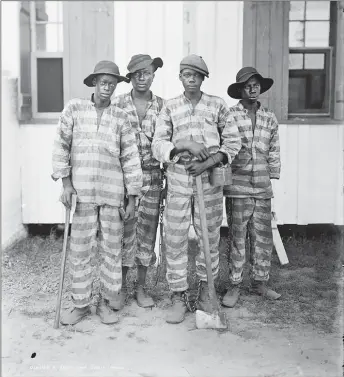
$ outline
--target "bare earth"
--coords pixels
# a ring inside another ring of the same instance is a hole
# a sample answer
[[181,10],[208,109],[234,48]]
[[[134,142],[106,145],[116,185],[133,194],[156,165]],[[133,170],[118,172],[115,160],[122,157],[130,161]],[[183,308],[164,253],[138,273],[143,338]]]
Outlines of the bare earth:
[[[74,326],[53,329],[56,288],[50,290],[48,282],[56,280],[59,264],[55,266],[54,273],[41,271],[35,276],[28,266],[26,254],[17,250],[4,257],[2,311],[2,377],[23,376],[73,376],[168,377],[208,376],[245,377],[319,376],[336,377],[342,376],[342,340],[339,323],[332,324],[327,328],[320,324],[291,320],[265,320],[269,315],[270,308],[276,310],[284,303],[264,303],[262,298],[251,295],[245,290],[237,308],[225,310],[229,324],[229,331],[199,330],[195,328],[195,315],[190,313],[181,325],[167,325],[164,320],[165,311],[170,303],[167,293],[159,293],[160,282],[155,297],[157,306],[152,309],[139,308],[131,294],[128,304],[121,313],[121,319],[118,324],[109,326],[103,325],[92,309],[92,316]],[[288,318],[298,318],[300,307],[291,308],[287,305],[284,310],[291,313]],[[285,281],[292,277],[290,271],[280,268],[276,273]],[[342,303],[337,302],[336,321],[340,318]],[[54,245],[57,251],[62,245],[59,238]],[[45,246],[44,241],[38,249]],[[64,305],[70,305],[64,299]],[[286,300],[290,297],[285,293]]]

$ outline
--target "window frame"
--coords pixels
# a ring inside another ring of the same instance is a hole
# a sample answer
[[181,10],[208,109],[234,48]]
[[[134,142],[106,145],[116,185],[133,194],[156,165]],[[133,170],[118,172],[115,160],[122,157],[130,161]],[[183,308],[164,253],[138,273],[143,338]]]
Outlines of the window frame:
[[[305,53],[303,54],[312,53],[325,53],[325,62],[324,60],[325,68],[326,80],[327,94],[328,110],[327,112],[319,110],[320,111],[316,110],[311,112],[304,111],[306,112],[299,112],[295,113],[289,112],[289,105],[288,108],[288,118],[292,118],[301,116],[306,117],[331,117],[332,113],[331,109],[332,107],[333,87],[333,46],[323,47],[319,48],[311,47],[297,47],[289,48],[288,54],[295,53]],[[288,66],[288,99],[290,95],[289,92],[289,87],[290,71],[308,71],[308,69],[292,70]]]
[[[40,58],[61,58],[62,60],[63,95],[63,106],[66,102],[66,98],[68,98],[69,89],[68,78],[66,67],[68,56],[65,52],[66,47],[64,42],[67,42],[68,29],[64,26],[68,24],[65,19],[65,10],[64,1],[61,1],[62,5],[63,19],[62,17],[63,39],[63,51],[57,52],[50,52],[37,50],[36,39],[37,34],[36,31],[36,4],[33,0],[30,4],[30,17],[31,39],[31,87],[32,109],[32,119],[56,119],[60,116],[61,112],[38,112],[38,103],[37,60]],[[37,23],[42,24],[42,21]],[[55,21],[50,23],[56,23]]]

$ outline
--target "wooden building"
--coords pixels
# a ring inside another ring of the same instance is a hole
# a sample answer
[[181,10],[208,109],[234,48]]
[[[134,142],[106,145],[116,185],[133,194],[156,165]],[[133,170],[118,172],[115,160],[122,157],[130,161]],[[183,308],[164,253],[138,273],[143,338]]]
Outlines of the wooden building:
[[[178,77],[179,61],[188,53],[198,53],[207,62],[211,77],[205,81],[204,91],[221,96],[231,105],[236,102],[227,96],[226,91],[229,84],[235,81],[236,72],[244,65],[253,65],[264,75],[274,78],[275,83],[271,90],[262,96],[262,101],[275,112],[280,123],[282,166],[281,180],[275,185],[275,204],[279,224],[300,224],[323,223],[344,224],[344,203],[343,198],[344,178],[344,98],[343,89],[344,23],[343,2],[329,1],[214,1],[169,2],[92,1],[16,1],[19,32],[11,47],[18,50],[18,101],[17,106],[20,132],[21,206],[23,223],[62,223],[64,218],[62,205],[58,201],[62,185],[50,179],[52,147],[59,113],[68,100],[77,96],[89,96],[92,91],[81,82],[93,69],[96,62],[105,59],[113,60],[119,65],[121,73],[125,74],[130,57],[138,52],[163,57],[164,67],[158,71],[152,88],[155,93],[165,98],[178,95],[182,89]],[[123,82],[115,91],[119,95],[131,88]]]

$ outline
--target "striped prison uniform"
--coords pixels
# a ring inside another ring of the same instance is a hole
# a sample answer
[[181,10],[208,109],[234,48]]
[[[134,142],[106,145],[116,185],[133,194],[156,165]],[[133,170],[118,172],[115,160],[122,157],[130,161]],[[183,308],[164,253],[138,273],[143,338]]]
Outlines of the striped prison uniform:
[[92,96],[91,100],[81,99],[73,99],[66,105],[60,117],[53,149],[53,172],[52,176],[54,180],[70,176],[74,187],[77,193],[77,203],[72,225],[70,248],[70,256],[72,279],[72,298],[76,307],[83,307],[89,305],[91,299],[92,281],[91,276],[92,270],[90,262],[92,248],[96,241],[96,235],[99,230],[102,261],[101,268],[101,293],[104,298],[109,299],[114,298],[121,288],[122,279],[121,264],[121,245],[123,229],[123,224],[119,214],[119,208],[123,206],[125,191],[129,195],[139,195],[142,185],[142,173],[134,134],[131,128],[128,116],[123,110],[111,105],[104,109],[98,128],[97,121],[97,113]]
[[160,168],[160,163],[153,157],[151,146],[152,141],[155,130],[157,117],[163,105],[163,100],[159,97],[152,94],[152,98],[148,102],[145,115],[141,122],[140,121],[134,104],[132,98],[131,92],[115,97],[112,103],[125,111],[128,115],[135,134],[140,157],[143,176],[143,184],[139,200],[135,209],[135,217],[124,224],[124,234],[122,266],[132,267],[136,264],[148,267],[156,262],[156,256],[154,250],[157,229],[159,218],[159,211],[160,195],[162,183],[162,174]]
[[278,122],[273,112],[259,105],[256,115],[256,124],[253,131],[252,123],[247,111],[240,102],[238,104],[230,108],[231,122],[238,127],[242,142],[242,148],[232,163],[232,185],[223,187],[226,198],[226,206],[227,218],[230,231],[229,241],[231,274],[230,279],[233,284],[242,283],[245,260],[245,242],[248,230],[250,240],[251,264],[251,279],[259,281],[267,281],[269,277],[273,244],[271,222],[271,200],[273,196],[271,179],[279,179],[280,173],[280,151],[278,129]]
[[[170,154],[176,142],[183,140],[192,140],[204,144],[211,153],[221,152],[226,154],[229,164],[240,149],[240,137],[236,125],[227,122],[229,110],[225,102],[220,98],[203,93],[195,109],[184,94],[167,101],[159,116],[157,126],[152,145],[153,154],[160,162],[168,164],[167,171],[167,197],[164,218],[167,267],[167,280],[172,291],[185,291],[188,287],[187,279],[188,245],[188,233],[192,213],[194,218],[194,227],[200,243],[200,251],[196,257],[196,272],[200,280],[206,281],[207,279],[200,223],[199,208],[196,190],[195,178],[190,175],[186,169],[185,164],[192,159],[196,159],[188,152],[182,152],[170,160]],[[213,278],[217,277],[219,266],[219,253],[218,249],[223,212],[223,187],[214,187],[210,185],[208,171],[202,173],[202,178],[211,256]]]

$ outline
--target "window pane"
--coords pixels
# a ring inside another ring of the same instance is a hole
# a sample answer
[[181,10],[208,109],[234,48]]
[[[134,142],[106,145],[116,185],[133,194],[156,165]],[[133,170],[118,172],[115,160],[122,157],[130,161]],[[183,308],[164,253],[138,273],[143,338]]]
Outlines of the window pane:
[[325,73],[316,73],[305,70],[302,72],[289,71],[289,97],[288,99],[289,113],[297,113],[301,114],[310,113],[328,113],[329,109],[329,104],[327,92],[328,92],[327,85],[327,81]]
[[59,52],[63,51],[63,24],[36,24],[36,28],[37,50],[40,51],[55,52]]
[[307,1],[306,4],[306,19],[309,20],[329,20],[330,18],[330,1]]
[[309,21],[311,22],[306,22],[305,39],[305,46],[308,47],[328,47],[329,45],[329,22],[325,21],[312,21],[314,22]]
[[289,25],[289,47],[304,47],[304,23],[302,22],[290,22]]
[[305,54],[305,69],[324,69],[325,57],[325,56],[326,55],[322,54],[308,53],[310,54]]
[[62,9],[63,3],[60,1],[37,1],[35,2],[36,6],[36,21],[57,22],[62,22]]
[[306,78],[304,77],[296,77],[294,78],[290,77],[289,80],[289,90],[288,105],[288,109],[289,113],[298,113],[302,112],[305,108],[306,102],[305,104],[306,92]]
[[63,110],[63,71],[62,58],[37,58],[37,82],[38,112],[59,112]]
[[303,67],[303,54],[301,53],[292,53],[290,54],[289,55],[289,68],[290,70],[294,69],[302,69]]
[[304,20],[304,14],[305,2],[303,1],[291,1],[290,4],[289,20]]

